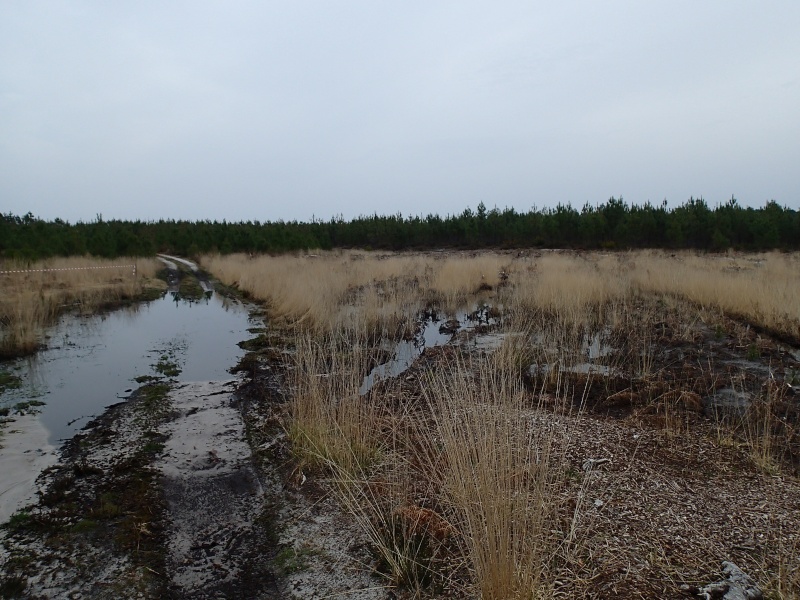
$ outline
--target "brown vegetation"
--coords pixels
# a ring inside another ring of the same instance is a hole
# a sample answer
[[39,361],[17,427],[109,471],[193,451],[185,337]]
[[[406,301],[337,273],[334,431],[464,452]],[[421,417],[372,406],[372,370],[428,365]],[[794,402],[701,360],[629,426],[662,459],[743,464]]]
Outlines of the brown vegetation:
[[[662,253],[578,254],[573,253],[417,255],[334,252],[315,256],[207,257],[203,264],[223,281],[268,304],[272,328],[289,334],[290,358],[282,360],[291,386],[285,424],[294,454],[297,480],[321,476],[371,539],[387,584],[411,595],[439,594],[488,598],[623,597],[680,597],[679,585],[714,581],[721,560],[734,560],[764,586],[772,598],[800,598],[800,509],[798,409],[794,392],[800,362],[775,339],[800,339],[800,286],[796,255],[730,256],[666,255]],[[486,302],[501,321],[457,333],[452,344],[426,350],[402,376],[378,382],[364,394],[363,377],[391,353],[391,343],[415,333],[422,314],[437,314],[442,320]],[[481,335],[492,329],[496,344],[483,346]]]
[[112,261],[92,258],[72,257],[23,264],[11,261],[0,262],[0,271],[20,271],[24,272],[0,273],[0,355],[10,356],[34,352],[39,345],[43,329],[52,323],[63,311],[75,309],[87,315],[104,306],[114,305],[140,296],[146,286],[155,285],[152,280],[158,268],[156,260],[120,258]]

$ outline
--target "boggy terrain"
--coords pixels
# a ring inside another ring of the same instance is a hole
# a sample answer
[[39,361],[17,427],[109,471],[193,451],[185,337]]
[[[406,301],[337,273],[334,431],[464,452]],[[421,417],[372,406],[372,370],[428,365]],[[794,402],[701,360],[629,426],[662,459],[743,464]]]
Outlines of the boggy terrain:
[[84,257],[69,257],[33,262],[0,259],[0,284],[3,292],[0,296],[0,359],[32,354],[41,346],[43,330],[55,322],[60,315],[73,310],[87,315],[100,310],[158,297],[163,291],[163,283],[155,278],[158,262],[152,259],[122,257],[112,260]]
[[[225,282],[266,303],[271,327],[250,344],[256,351],[241,367],[257,373],[264,369],[285,374],[286,404],[276,417],[286,435],[281,451],[301,489],[327,493],[362,528],[373,557],[366,565],[397,596],[651,598],[688,596],[721,577],[722,561],[732,561],[758,583],[768,598],[796,598],[800,593],[798,467],[798,352],[800,309],[796,255],[707,255],[650,253],[582,254],[557,252],[385,254],[351,252],[292,257],[208,257],[205,264]],[[435,324],[451,341],[435,347],[428,338]],[[293,550],[314,554],[318,546],[295,540]],[[417,348],[417,360],[407,361],[409,341]]]
[[577,254],[557,252],[384,254],[343,252],[291,257],[205,257],[204,266],[226,284],[264,305],[266,318],[230,382],[177,385],[155,378],[65,447],[62,463],[47,473],[39,505],[14,516],[5,529],[3,595],[32,597],[317,598],[453,597],[458,598],[690,598],[701,586],[721,579],[722,560],[733,562],[755,580],[768,598],[800,598],[800,438],[798,434],[800,298],[796,255],[671,256],[658,253]]

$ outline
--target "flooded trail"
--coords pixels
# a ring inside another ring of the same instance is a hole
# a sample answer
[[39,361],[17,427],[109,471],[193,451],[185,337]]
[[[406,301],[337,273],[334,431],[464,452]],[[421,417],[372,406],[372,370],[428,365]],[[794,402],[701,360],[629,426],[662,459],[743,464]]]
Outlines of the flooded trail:
[[33,359],[13,365],[25,384],[0,398],[7,407],[37,396],[46,402],[38,415],[17,416],[5,429],[0,452],[0,522],[8,522],[0,534],[0,584],[4,597],[7,590],[24,590],[24,597],[159,598],[278,598],[264,543],[271,535],[256,521],[263,511],[263,491],[247,440],[236,391],[241,382],[227,372],[244,352],[236,344],[248,337],[249,317],[244,306],[211,293],[192,303],[167,292],[162,299],[134,308],[96,317],[64,319],[50,335],[51,346]]
[[[51,360],[39,358],[36,389],[47,401],[41,414],[17,419],[4,441],[13,441],[18,452],[1,455],[22,460],[19,474],[34,460],[48,467],[38,478],[29,475],[26,486],[8,486],[9,509],[0,533],[0,596],[29,598],[190,599],[244,598],[253,599],[348,597],[375,600],[392,597],[389,589],[365,567],[373,561],[366,536],[332,499],[315,486],[305,485],[305,475],[287,471],[286,434],[282,425],[283,379],[275,365],[259,363],[248,379],[228,373],[242,353],[236,344],[248,338],[248,311],[215,295],[192,303],[182,301],[178,292],[130,313],[107,314],[85,330],[93,332],[87,337],[67,336],[71,343],[53,344]],[[47,460],[22,446],[14,431],[28,428],[44,446],[50,436],[54,441]],[[96,398],[83,406],[81,395],[94,396],[96,382]],[[104,370],[113,374],[107,381],[100,375]],[[110,364],[102,365],[104,356],[114,357]],[[78,318],[63,327],[78,327]]]
[[0,439],[0,523],[4,522],[17,510],[36,497],[35,479],[41,471],[55,462],[58,447],[111,405],[127,398],[142,380],[161,375],[152,371],[165,355],[180,363],[180,372],[171,374],[178,381],[216,381],[230,379],[228,371],[244,353],[236,344],[249,336],[247,330],[251,324],[246,306],[215,294],[190,303],[166,292],[161,299],[103,314],[88,316],[67,315],[47,333],[47,347],[32,357],[10,362],[3,365],[20,379],[20,386],[0,393],[0,408],[9,411],[11,421],[5,424]]

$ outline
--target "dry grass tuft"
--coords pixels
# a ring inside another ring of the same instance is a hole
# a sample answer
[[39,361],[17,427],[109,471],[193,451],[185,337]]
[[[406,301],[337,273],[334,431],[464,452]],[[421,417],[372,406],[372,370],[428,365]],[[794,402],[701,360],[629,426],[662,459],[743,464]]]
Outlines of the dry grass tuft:
[[[546,598],[551,596],[555,560],[562,535],[553,526],[558,520],[563,458],[556,449],[565,447],[551,420],[535,420],[536,410],[527,405],[521,379],[491,369],[485,360],[477,363],[457,361],[432,375],[424,387],[435,425],[430,437],[440,444],[442,457],[434,462],[440,468],[445,501],[453,514],[465,555],[469,558],[480,597],[493,600],[512,598]],[[432,449],[426,456],[437,456]]]
[[309,334],[300,334],[295,339],[293,394],[289,405],[290,419],[287,430],[295,453],[300,462],[300,468],[335,470],[340,473],[354,474],[364,472],[379,459],[383,443],[379,434],[382,414],[379,408],[359,397],[359,389],[366,371],[368,352],[362,341],[348,337],[327,336],[318,340]]

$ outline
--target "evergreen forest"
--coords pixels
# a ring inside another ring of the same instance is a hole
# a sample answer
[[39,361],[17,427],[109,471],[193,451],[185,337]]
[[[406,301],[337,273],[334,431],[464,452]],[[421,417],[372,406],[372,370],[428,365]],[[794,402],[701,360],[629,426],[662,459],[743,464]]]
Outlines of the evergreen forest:
[[89,254],[102,257],[148,256],[160,251],[188,256],[211,252],[228,253],[234,252],[273,253],[318,249],[351,248],[390,250],[452,248],[518,248],[617,249],[640,248],[691,249],[720,251],[732,248],[743,250],[800,249],[800,212],[770,201],[760,208],[743,207],[733,198],[712,208],[702,199],[691,198],[679,207],[667,208],[667,203],[635,205],[613,197],[606,202],[578,210],[569,205],[519,212],[512,209],[488,209],[482,202],[474,211],[468,208],[458,215],[401,216],[363,216],[347,221],[342,218],[305,222],[263,221],[232,222],[173,220],[143,221],[104,220],[100,215],[95,221],[71,223],[58,219],[48,222],[29,213],[23,216],[0,215],[0,256],[8,259],[33,260],[51,257]]

